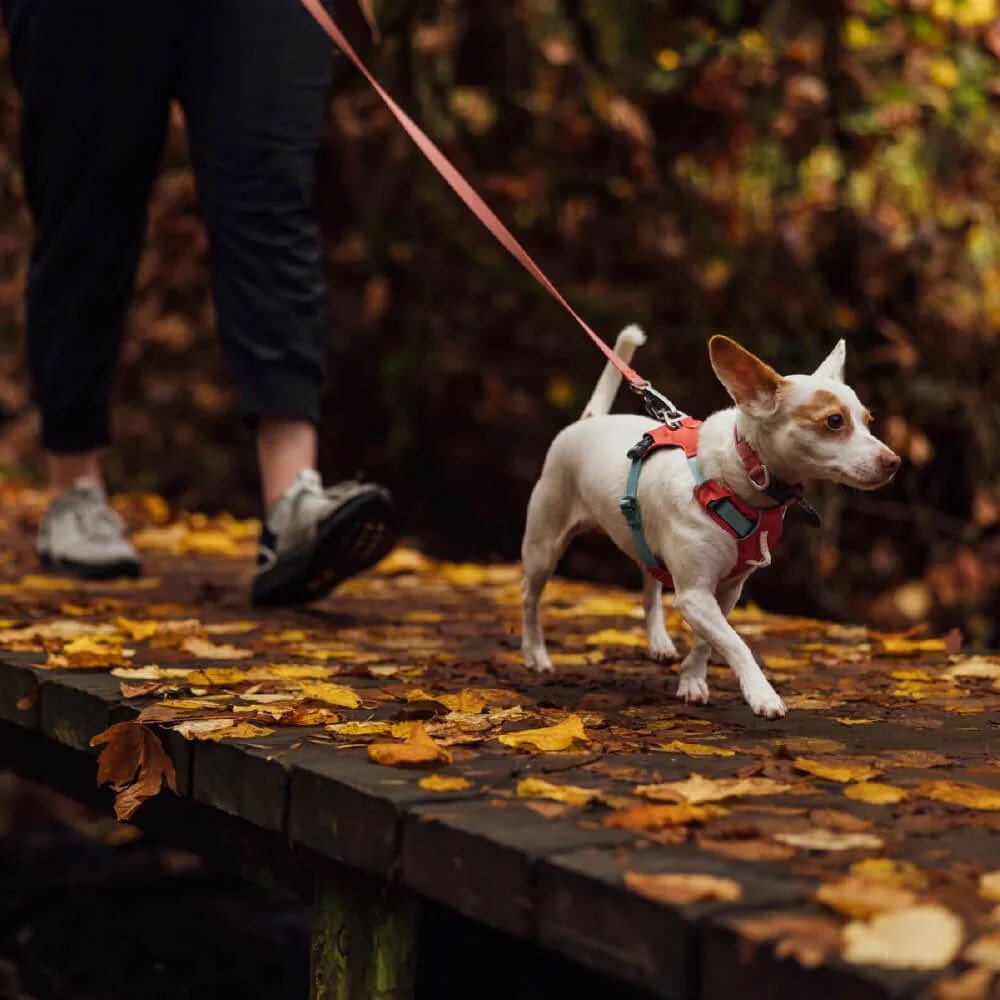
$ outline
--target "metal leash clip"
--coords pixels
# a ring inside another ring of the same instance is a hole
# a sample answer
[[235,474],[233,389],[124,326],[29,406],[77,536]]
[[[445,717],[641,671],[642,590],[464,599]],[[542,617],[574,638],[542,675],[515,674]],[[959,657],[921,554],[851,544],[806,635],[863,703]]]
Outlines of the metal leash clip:
[[682,420],[688,415],[679,409],[673,402],[653,387],[649,382],[635,385],[631,388],[642,397],[646,411],[652,418],[661,422],[674,431],[679,428]]

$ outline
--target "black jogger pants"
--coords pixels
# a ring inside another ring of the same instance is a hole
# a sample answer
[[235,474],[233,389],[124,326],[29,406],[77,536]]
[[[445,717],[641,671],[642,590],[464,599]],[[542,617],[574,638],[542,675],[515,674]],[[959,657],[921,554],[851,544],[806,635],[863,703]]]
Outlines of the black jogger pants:
[[22,148],[27,198],[36,225],[28,288],[28,346],[35,398],[42,413],[43,445],[54,452],[78,452],[107,444],[109,392],[144,232],[147,201],[164,143],[170,100],[176,96],[185,113],[200,205],[210,237],[213,290],[224,353],[237,385],[242,416],[282,415],[317,420],[324,354],[325,294],[314,195],[317,148],[331,74],[330,44],[297,0],[0,0],[10,37],[12,70],[23,98]]

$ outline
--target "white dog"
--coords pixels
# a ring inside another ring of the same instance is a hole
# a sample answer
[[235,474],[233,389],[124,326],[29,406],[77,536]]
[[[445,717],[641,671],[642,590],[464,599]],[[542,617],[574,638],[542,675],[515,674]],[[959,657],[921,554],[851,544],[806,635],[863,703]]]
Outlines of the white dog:
[[[695,634],[694,644],[682,664],[677,695],[687,702],[708,702],[707,665],[712,648],[732,667],[751,710],[770,719],[783,716],[787,709],[759,667],[747,644],[727,621],[749,574],[768,562],[786,507],[801,500],[802,482],[820,478],[867,491],[889,483],[902,460],[869,431],[870,414],[843,380],[846,349],[842,339],[813,374],[783,376],[730,339],[715,335],[708,350],[714,370],[736,405],[699,422],[686,418],[662,423],[641,415],[608,415],[622,378],[609,362],[580,420],[564,429],[553,441],[529,503],[523,546],[523,653],[526,664],[540,671],[552,670],[539,621],[538,607],[543,588],[570,540],[581,531],[598,527],[645,569],[643,600],[650,656],[660,661],[675,658],[676,650],[666,631],[661,599],[663,582],[674,584],[676,606]],[[614,350],[627,363],[646,337],[634,325],[621,333]]]

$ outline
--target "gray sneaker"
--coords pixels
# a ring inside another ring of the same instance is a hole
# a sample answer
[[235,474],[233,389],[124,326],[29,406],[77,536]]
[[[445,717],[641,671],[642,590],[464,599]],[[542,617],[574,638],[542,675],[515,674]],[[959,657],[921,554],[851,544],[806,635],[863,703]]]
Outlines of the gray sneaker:
[[346,481],[324,490],[319,474],[312,470],[303,470],[274,507],[262,528],[258,561],[259,568],[252,587],[252,603],[257,606],[284,606],[306,603],[323,597],[340,583],[375,564],[391,550],[396,540],[396,514],[389,491],[375,484]]
[[141,562],[136,552],[126,539],[124,522],[109,506],[106,494],[101,486],[89,479],[78,479],[74,485],[50,504],[41,523],[36,549],[41,562],[49,569],[90,579],[108,579],[118,577],[139,577],[141,570]]

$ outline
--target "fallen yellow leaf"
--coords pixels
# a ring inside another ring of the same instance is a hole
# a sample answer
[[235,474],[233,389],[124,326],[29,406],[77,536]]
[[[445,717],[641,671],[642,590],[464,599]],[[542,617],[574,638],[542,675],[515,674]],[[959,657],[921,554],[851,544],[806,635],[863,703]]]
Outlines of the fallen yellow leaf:
[[462,776],[448,776],[437,774],[433,774],[423,777],[418,784],[423,790],[444,793],[462,791],[472,787],[472,783]]
[[921,785],[918,790],[918,794],[937,801],[985,811],[1000,811],[1000,791],[979,784],[943,781],[935,781]]
[[609,628],[597,631],[586,636],[584,642],[589,645],[621,646],[633,648],[645,648],[647,641],[646,637],[642,634]]
[[229,644],[216,644],[196,636],[190,636],[182,642],[180,648],[184,651],[199,659],[235,660],[247,658],[254,654],[251,650],[239,648]]
[[947,652],[947,647],[945,639],[914,639],[887,636],[881,638],[881,652],[887,655],[894,655],[905,656],[913,653],[930,652]]
[[625,883],[633,892],[658,902],[676,905],[687,905],[707,901],[733,902],[742,898],[742,888],[740,883],[732,879],[697,873],[667,873],[651,874],[632,871],[627,871],[624,876]]
[[982,896],[991,901],[996,902],[1000,902],[1000,870],[982,874],[979,880],[979,891]]
[[552,726],[504,734],[497,737],[501,743],[516,749],[531,748],[544,752],[558,752],[570,749],[575,742],[588,742],[581,718],[576,715],[571,715],[559,723]]
[[1000,971],[1000,931],[995,931],[982,936],[970,944],[965,950],[963,956],[965,960],[995,972]]
[[902,969],[940,969],[950,964],[958,954],[962,946],[964,934],[962,922],[950,911],[939,905],[921,905],[880,914],[869,922],[854,921],[844,928],[845,947],[842,955],[848,962]]
[[348,709],[358,708],[361,704],[361,700],[357,692],[346,686],[328,682],[305,682],[300,685],[299,689],[303,697]]
[[871,765],[855,762],[848,759],[838,758],[831,758],[823,759],[817,758],[797,757],[794,762],[794,767],[798,770],[829,780],[841,782],[864,781],[878,775],[880,771]]
[[390,731],[390,723],[379,721],[351,721],[344,723],[330,726],[331,731],[343,736],[363,736],[383,734]]
[[865,802],[872,804],[894,804],[907,798],[908,793],[903,789],[892,785],[876,782],[865,781],[860,783],[849,785],[844,792],[845,796],[853,800]]
[[868,858],[852,864],[849,869],[852,875],[857,875],[869,881],[878,881],[920,890],[927,887],[929,879],[916,865],[911,862],[886,858]]
[[675,740],[665,744],[654,745],[652,749],[664,752],[681,753],[690,756],[713,756],[728,757],[736,755],[734,750],[705,744],[691,743]]
[[640,804],[618,810],[604,818],[603,826],[638,831],[661,829],[665,827],[680,826],[700,822],[728,814],[728,809],[715,805],[665,804]]
[[450,752],[433,741],[423,726],[418,724],[404,743],[373,743],[368,748],[368,756],[376,763],[387,766],[410,767],[418,767],[451,762],[452,756]]
[[914,891],[887,882],[872,880],[859,876],[851,875],[832,883],[823,884],[816,892],[816,900],[849,917],[866,919],[882,912],[912,906],[917,902]]
[[576,806],[581,806],[585,805],[594,799],[600,797],[600,791],[569,785],[558,785],[537,777],[528,777],[520,780],[517,786],[517,793],[519,797],[548,799]]

